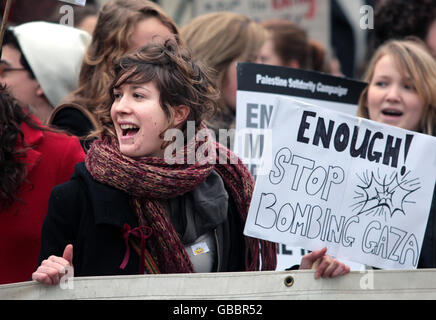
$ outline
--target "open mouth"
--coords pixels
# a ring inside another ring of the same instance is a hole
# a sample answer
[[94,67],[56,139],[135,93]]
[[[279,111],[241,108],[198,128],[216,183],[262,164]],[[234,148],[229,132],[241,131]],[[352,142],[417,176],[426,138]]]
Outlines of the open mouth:
[[403,115],[403,112],[398,110],[392,109],[384,109],[383,111],[382,109],[382,114],[386,116],[398,116],[398,117]]
[[123,137],[131,137],[137,134],[139,130],[139,127],[135,125],[131,124],[121,124],[120,127],[122,134]]

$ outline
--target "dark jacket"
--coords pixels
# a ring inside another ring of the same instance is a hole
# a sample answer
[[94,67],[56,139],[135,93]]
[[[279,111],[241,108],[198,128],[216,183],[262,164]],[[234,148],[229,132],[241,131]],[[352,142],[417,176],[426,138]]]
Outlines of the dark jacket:
[[79,137],[82,147],[86,153],[89,148],[92,140],[89,140],[85,137],[98,127],[97,119],[84,107],[75,103],[67,103],[69,104],[64,104],[58,107],[52,112],[48,122],[50,126],[63,130],[75,136]]
[[425,233],[422,247],[418,264],[418,268],[436,268],[436,224],[435,220],[436,216],[436,195],[435,197],[436,191],[436,185],[435,187],[432,202]]
[[[42,229],[41,251],[39,264],[51,255],[61,256],[65,247],[69,243],[73,244],[73,263],[75,276],[127,275],[128,274],[139,274],[139,257],[134,249],[130,247],[130,259],[124,271],[120,266],[126,252],[126,245],[122,235],[122,229],[127,222],[131,228],[138,227],[138,221],[129,204],[129,196],[124,192],[94,180],[85,167],[83,162],[75,167],[75,173],[70,181],[54,188],[50,198],[48,211]],[[234,205],[230,199],[227,220],[216,228],[215,235],[218,242],[220,267],[218,271],[244,271],[245,248],[242,236],[242,225],[236,212]]]

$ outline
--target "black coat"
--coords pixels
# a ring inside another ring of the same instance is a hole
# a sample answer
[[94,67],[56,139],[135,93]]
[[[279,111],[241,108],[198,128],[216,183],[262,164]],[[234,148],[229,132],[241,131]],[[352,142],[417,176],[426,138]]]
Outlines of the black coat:
[[[50,198],[48,211],[42,228],[41,251],[38,265],[51,255],[61,256],[66,245],[73,244],[73,263],[75,276],[129,275],[128,274],[139,274],[139,257],[134,249],[130,247],[130,259],[124,270],[120,268],[126,252],[126,245],[122,235],[122,229],[127,222],[131,228],[138,227],[138,221],[134,212],[130,209],[129,197],[126,193],[94,180],[85,167],[83,162],[75,167],[75,173],[70,181],[54,188]],[[234,203],[229,206],[228,220],[218,228],[217,237],[220,245],[222,257],[220,271],[240,271],[244,270],[245,247],[242,232],[242,225],[234,211]]]

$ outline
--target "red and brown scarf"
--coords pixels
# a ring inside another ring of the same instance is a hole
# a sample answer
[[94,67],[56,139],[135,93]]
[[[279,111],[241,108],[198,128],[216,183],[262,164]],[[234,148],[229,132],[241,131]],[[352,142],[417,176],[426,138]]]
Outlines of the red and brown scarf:
[[[147,240],[147,248],[160,273],[186,273],[194,271],[192,264],[177,233],[165,211],[162,200],[182,195],[194,189],[214,170],[219,173],[235,202],[241,221],[245,225],[254,185],[253,177],[238,157],[229,150],[207,136],[206,141],[198,141],[185,145],[182,156],[185,160],[194,152],[195,156],[200,149],[206,156],[201,163],[196,160],[194,164],[168,164],[163,158],[145,157],[138,159],[133,159],[123,155],[119,150],[118,141],[114,138],[108,137],[95,141],[92,145],[85,160],[86,167],[92,176],[98,181],[128,193],[131,197],[131,205],[138,217],[140,226],[146,226],[152,228],[152,234]],[[261,258],[262,270],[274,270],[276,266],[276,244],[269,242],[245,236],[246,248],[246,271],[259,271],[259,263]],[[213,150],[217,152],[207,152]]]

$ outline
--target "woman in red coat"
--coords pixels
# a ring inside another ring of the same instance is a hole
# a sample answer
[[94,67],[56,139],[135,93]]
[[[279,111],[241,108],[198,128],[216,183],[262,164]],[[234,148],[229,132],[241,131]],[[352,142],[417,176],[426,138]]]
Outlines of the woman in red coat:
[[40,239],[42,223],[48,208],[48,200],[53,187],[70,179],[76,163],[83,161],[84,154],[78,139],[64,134],[54,132],[43,127],[37,119],[23,110],[3,86],[0,86],[0,284],[25,281],[30,280],[32,273],[37,265],[40,248]]

